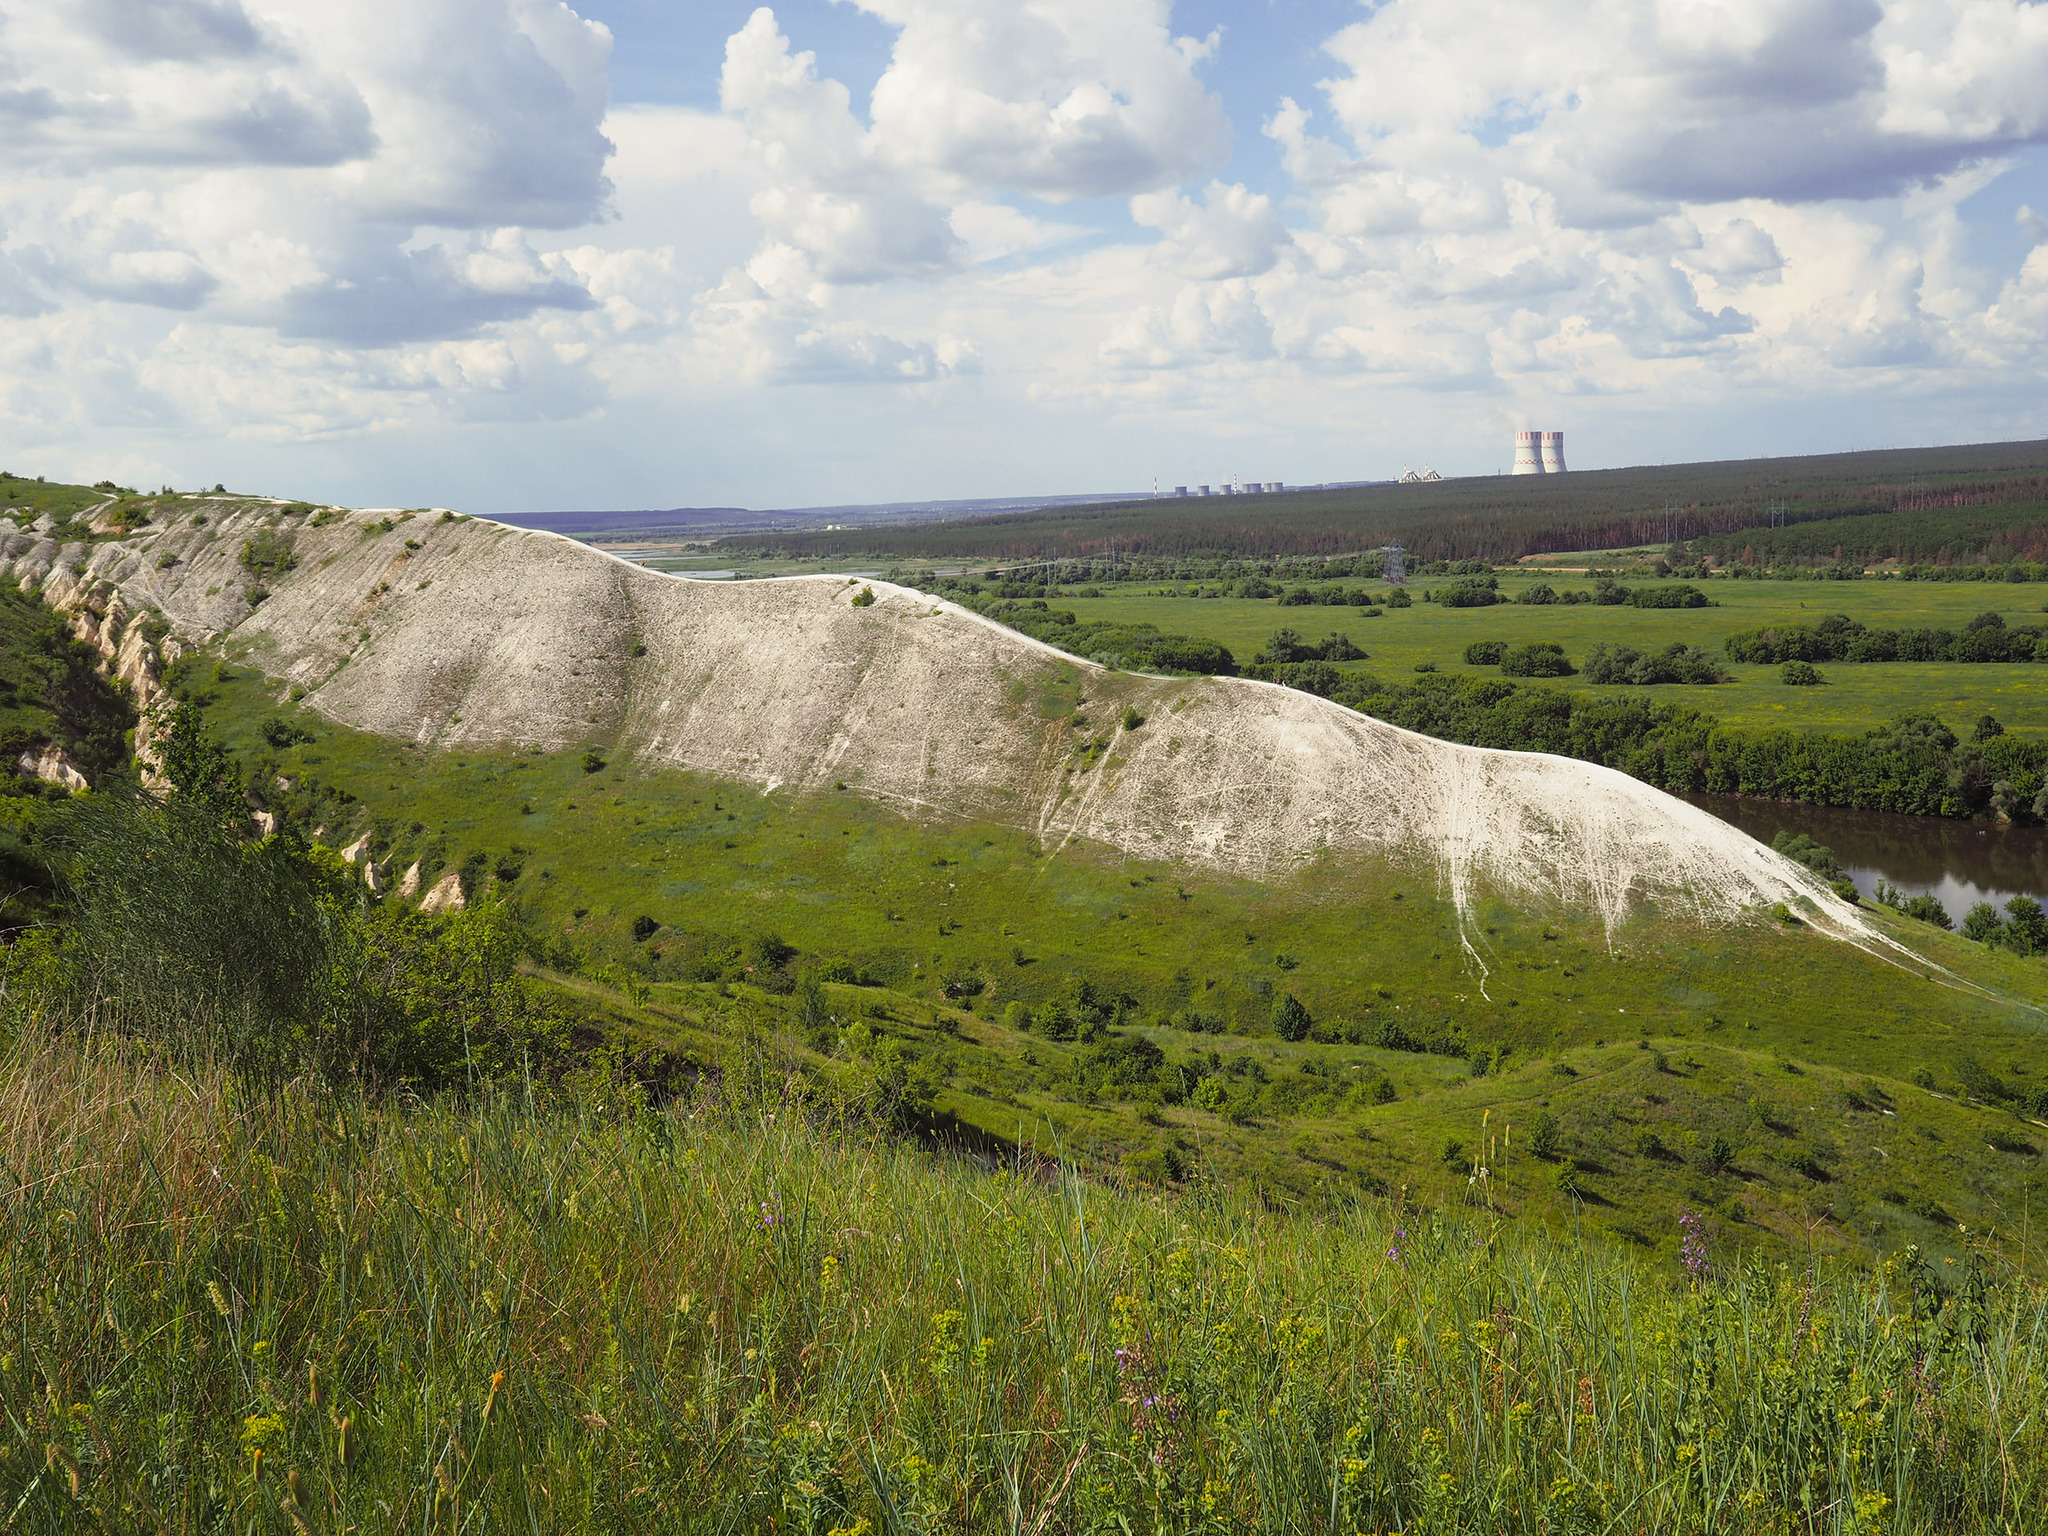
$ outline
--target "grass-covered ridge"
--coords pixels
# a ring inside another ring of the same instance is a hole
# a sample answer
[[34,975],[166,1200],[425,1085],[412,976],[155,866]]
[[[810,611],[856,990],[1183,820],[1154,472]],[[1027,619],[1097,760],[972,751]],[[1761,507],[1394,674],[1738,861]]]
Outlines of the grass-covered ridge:
[[[1555,1136],[1515,1209],[1652,1243],[1672,1241],[1669,1214],[1684,1202],[1719,1212],[1742,1244],[1881,1253],[1905,1241],[1948,1252],[1958,1228],[2015,1230],[2040,1181],[2041,1020],[2043,965],[1879,912],[1871,918],[1968,982],[1951,987],[1770,918],[1704,932],[1682,914],[1639,913],[1614,949],[1589,919],[1485,905],[1463,927],[1428,870],[1314,865],[1269,884],[1120,859],[1086,847],[1046,848],[1008,827],[917,823],[841,791],[801,797],[566,753],[432,753],[351,732],[282,701],[259,673],[234,663],[189,687],[247,775],[251,798],[290,829],[338,849],[363,837],[386,890],[417,862],[420,891],[453,873],[477,901],[503,901],[520,926],[538,983],[601,1000],[645,1040],[686,1040],[705,1060],[749,1029],[780,1035],[808,1073],[898,1073],[916,1114],[974,1140],[1060,1140],[1088,1166],[1151,1180],[1251,1180],[1286,1198],[1365,1197],[1402,1188],[1430,1206],[1461,1201],[1483,1127],[1553,1125]],[[1286,1039],[1289,997],[1306,1012],[1303,1038]]]
[[[24,1039],[0,1064],[1,1491],[16,1530],[529,1530],[1541,1532],[2031,1531],[2047,1498],[2042,1292],[1978,1253],[1939,1263],[1909,1252],[1873,1272],[1744,1262],[1724,1250],[1717,1220],[1689,1222],[1685,1252],[1653,1264],[1474,1210],[1424,1216],[1393,1202],[1297,1217],[1220,1187],[1176,1200],[1102,1189],[1035,1162],[997,1167],[878,1138],[782,1095],[776,1072],[656,1106],[599,1073],[539,1098],[519,1090],[409,1109],[292,1085],[255,1097],[204,1067],[177,1074],[110,1051]],[[1487,1169],[1491,1190],[1510,1192],[1528,1165],[1511,1155]]]

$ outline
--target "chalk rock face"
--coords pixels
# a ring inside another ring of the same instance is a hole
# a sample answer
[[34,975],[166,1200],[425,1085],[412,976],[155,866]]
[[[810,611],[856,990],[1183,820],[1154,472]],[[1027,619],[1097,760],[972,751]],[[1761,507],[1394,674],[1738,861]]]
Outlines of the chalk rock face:
[[340,850],[340,856],[346,861],[353,864],[366,857],[371,839],[370,834],[365,833],[355,842]]
[[89,787],[87,779],[78,769],[61,746],[53,743],[22,753],[17,761],[17,768],[25,776],[60,785],[74,792],[86,791]]
[[[1861,940],[1869,930],[1807,872],[1713,816],[1615,771],[1570,759],[1459,746],[1399,729],[1303,692],[1237,678],[1156,678],[1106,671],[912,589],[833,576],[706,584],[658,575],[560,537],[473,520],[359,512],[295,518],[274,504],[210,501],[205,527],[178,521],[85,549],[0,532],[0,558],[62,596],[114,593],[130,612],[156,611],[189,643],[230,639],[271,676],[302,689],[307,706],[354,728],[435,748],[599,748],[615,759],[684,767],[772,790],[854,792],[923,820],[987,819],[1030,830],[1049,847],[1077,839],[1143,857],[1196,862],[1259,878],[1318,868],[1338,882],[1360,878],[1358,860],[1428,866],[1463,910],[1483,891],[1596,915],[1613,931],[1641,902],[1709,924],[1774,901],[1812,900],[1830,930]],[[239,552],[257,534],[289,543],[293,562],[253,606]]]
[[420,886],[420,865],[416,860],[404,872],[395,890],[395,895],[402,899],[412,899],[418,897]]
[[275,834],[278,827],[278,819],[276,815],[266,810],[256,810],[251,813],[252,818],[262,835],[267,837]]
[[462,911],[466,905],[458,872],[450,870],[439,879],[420,904],[420,911],[428,914]]

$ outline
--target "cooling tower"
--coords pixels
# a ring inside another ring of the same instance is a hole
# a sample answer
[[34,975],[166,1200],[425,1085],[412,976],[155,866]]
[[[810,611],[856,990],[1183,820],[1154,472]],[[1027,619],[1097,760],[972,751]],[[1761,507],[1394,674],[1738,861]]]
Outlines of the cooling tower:
[[1563,433],[1559,431],[1540,432],[1540,454],[1541,472],[1548,474],[1558,474],[1566,471],[1563,453]]
[[1543,434],[1533,431],[1518,431],[1516,435],[1515,455],[1512,473],[1516,475],[1530,475],[1543,473],[1544,467],[1540,455],[1539,440]]

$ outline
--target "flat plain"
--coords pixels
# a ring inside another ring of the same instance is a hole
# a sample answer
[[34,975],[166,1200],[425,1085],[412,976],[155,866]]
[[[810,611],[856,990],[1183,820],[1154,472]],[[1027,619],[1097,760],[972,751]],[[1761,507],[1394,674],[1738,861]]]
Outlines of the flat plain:
[[[1421,601],[1372,619],[1348,605],[1282,606],[1277,599],[1191,596],[1202,584],[1141,583],[1102,589],[1103,597],[1058,597],[1084,621],[1139,623],[1222,642],[1243,666],[1284,626],[1312,641],[1343,632],[1369,654],[1357,668],[1399,683],[1426,662],[1441,672],[1498,675],[1498,668],[1467,666],[1464,649],[1474,641],[1556,642],[1578,666],[1596,643],[1656,650],[1677,643],[1705,648],[1721,662],[1732,681],[1712,686],[1665,685],[1648,691],[1664,701],[1687,704],[1731,723],[1851,732],[1873,728],[1908,710],[1932,710],[1953,726],[1967,726],[1988,712],[2009,729],[2048,731],[2048,667],[2041,664],[1908,663],[1822,664],[1823,687],[1790,687],[1779,681],[1779,668],[1730,663],[1721,648],[1729,635],[1767,625],[1811,625],[1828,614],[1843,613],[1873,628],[1942,628],[1958,631],[1979,613],[1997,612],[2008,626],[2048,623],[2048,587],[2027,583],[1711,579],[1697,584],[1714,607],[1648,610],[1625,605],[1523,605],[1512,601],[1487,607],[1451,608]],[[1535,584],[1590,590],[1591,582],[1566,570],[1501,573],[1500,592],[1511,599]],[[1408,584],[1413,594],[1452,584],[1456,577],[1414,577]],[[1311,585],[1385,592],[1384,583],[1352,580]],[[1592,687],[1581,677],[1535,682],[1530,686]],[[1624,575],[1623,585],[1655,584]]]

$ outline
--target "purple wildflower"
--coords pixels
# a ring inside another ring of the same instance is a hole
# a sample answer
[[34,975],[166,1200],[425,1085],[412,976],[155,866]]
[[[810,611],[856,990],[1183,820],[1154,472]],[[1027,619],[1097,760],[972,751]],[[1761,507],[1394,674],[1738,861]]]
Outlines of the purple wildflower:
[[1712,1279],[1712,1267],[1708,1247],[1706,1226],[1703,1217],[1689,1208],[1682,1208],[1679,1218],[1682,1234],[1681,1259],[1693,1284],[1704,1284]]

